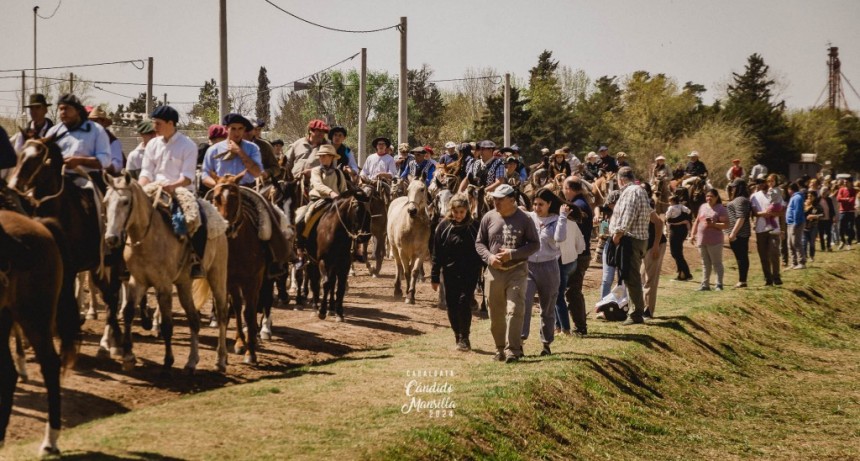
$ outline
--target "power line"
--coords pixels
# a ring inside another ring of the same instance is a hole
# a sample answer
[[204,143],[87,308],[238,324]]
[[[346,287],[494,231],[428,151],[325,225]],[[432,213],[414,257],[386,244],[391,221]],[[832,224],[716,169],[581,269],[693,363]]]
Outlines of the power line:
[[445,79],[433,80],[429,80],[428,83],[433,83],[448,82],[457,81],[480,80],[491,80],[495,84],[500,84],[502,77],[498,75],[492,75],[494,76],[471,77],[461,78]]
[[[110,62],[106,62],[87,64],[81,64],[60,66],[42,67],[37,68],[37,70],[42,70],[63,69],[70,68],[89,67],[120,64],[132,64],[136,69],[142,70],[145,66],[144,60],[139,59],[127,60]],[[25,69],[8,69],[0,70],[0,72],[14,72],[29,71],[33,68],[27,68]]]
[[93,87],[98,90],[114,95],[124,97],[130,99],[136,99],[136,97],[129,96],[107,90],[104,89],[95,84],[94,83]]
[[367,30],[351,30],[334,28],[316,23],[300,17],[282,8],[269,0],[264,0],[265,2],[284,13],[294,18],[311,25],[331,31],[347,33],[373,33],[393,29],[400,29],[400,25],[398,24],[377,29]]
[[[61,80],[56,82],[45,85],[41,88],[44,88],[61,84],[67,80]],[[0,90],[0,93],[20,93],[21,89],[17,89],[15,90]]]
[[39,18],[47,20],[52,18],[57,12],[60,7],[62,0],[59,0],[57,5],[53,12],[50,15],[46,17],[41,15],[37,12],[36,14]]

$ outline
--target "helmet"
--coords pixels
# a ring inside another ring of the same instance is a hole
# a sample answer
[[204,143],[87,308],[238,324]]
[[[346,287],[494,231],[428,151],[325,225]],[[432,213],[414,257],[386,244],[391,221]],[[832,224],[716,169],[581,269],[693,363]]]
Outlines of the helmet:
[[313,119],[308,124],[308,130],[322,130],[328,132],[330,128],[325,121],[318,119]]

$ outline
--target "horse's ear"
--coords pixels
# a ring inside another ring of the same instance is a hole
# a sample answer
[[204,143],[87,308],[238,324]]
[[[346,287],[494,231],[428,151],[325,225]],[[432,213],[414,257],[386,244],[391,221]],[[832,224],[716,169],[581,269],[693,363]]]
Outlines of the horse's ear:
[[129,184],[131,183],[133,179],[130,174],[126,169],[123,169],[122,172],[126,183]]
[[112,176],[108,174],[106,170],[102,170],[102,177],[105,184],[109,187],[113,187],[114,185],[114,180]]

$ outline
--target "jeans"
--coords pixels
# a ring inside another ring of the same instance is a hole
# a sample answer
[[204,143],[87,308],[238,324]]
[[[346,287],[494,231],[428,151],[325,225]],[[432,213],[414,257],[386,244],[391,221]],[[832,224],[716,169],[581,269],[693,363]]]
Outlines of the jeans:
[[575,269],[569,276],[567,286],[564,295],[566,299],[573,322],[574,328],[580,333],[587,333],[585,298],[583,294],[583,285],[585,274],[589,267],[591,260],[590,251],[585,251],[578,257]]
[[672,226],[670,232],[669,241],[670,253],[676,264],[678,272],[688,277],[691,277],[691,272],[688,264],[685,259],[683,250],[687,235],[687,230],[686,226]]
[[839,221],[840,241],[844,242],[845,244],[850,245],[855,237],[854,226],[855,228],[855,212],[839,212]]
[[616,268],[607,264],[607,255],[608,239],[604,248],[602,257],[603,267],[603,271],[601,285],[601,299],[605,298],[611,290],[616,277]]
[[810,259],[814,258],[815,254],[815,244],[817,236],[819,230],[817,224],[814,224],[810,227],[804,229],[803,233],[802,246],[804,254]]
[[831,237],[833,225],[833,222],[829,220],[823,220],[819,222],[819,229],[818,227],[821,251],[828,251],[832,249],[832,242]]
[[569,277],[576,268],[577,266],[577,259],[567,264],[562,264],[559,258],[559,272],[560,278],[559,291],[557,296],[555,308],[556,310],[556,319],[555,326],[566,332],[570,331],[570,319],[568,316],[568,306],[565,297],[565,291],[568,285]]
[[750,264],[749,255],[749,237],[737,237],[734,241],[730,241],[730,247],[738,263],[739,277],[739,282],[746,283]]

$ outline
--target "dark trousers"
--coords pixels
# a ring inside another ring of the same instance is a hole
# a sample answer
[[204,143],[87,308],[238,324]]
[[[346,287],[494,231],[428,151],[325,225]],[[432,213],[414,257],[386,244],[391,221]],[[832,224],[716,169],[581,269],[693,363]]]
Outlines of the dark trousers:
[[730,247],[738,263],[739,277],[739,282],[746,283],[750,264],[749,255],[749,237],[737,237],[734,241],[730,241]]
[[832,244],[831,238],[833,222],[829,220],[823,220],[819,222],[819,237],[821,249],[823,251],[831,250]]
[[469,338],[472,318],[471,305],[474,298],[475,288],[477,284],[477,277],[464,277],[453,271],[444,271],[442,279],[445,289],[448,318],[457,340],[464,338]]
[[565,298],[567,302],[571,317],[573,321],[575,330],[581,332],[587,332],[586,317],[586,309],[585,300],[583,294],[583,287],[584,277],[591,261],[590,251],[584,251],[577,259],[577,265],[573,272],[569,275],[565,292]]
[[757,250],[761,263],[763,272],[766,282],[771,283],[781,280],[780,275],[780,235],[774,234],[768,232],[756,233]]
[[692,276],[688,264],[685,259],[683,250],[687,235],[687,230],[686,226],[672,226],[670,232],[670,237],[669,241],[670,245],[670,253],[675,262],[679,272],[689,278]]
[[855,237],[855,212],[839,212],[839,222],[840,240],[849,246],[852,243]]

